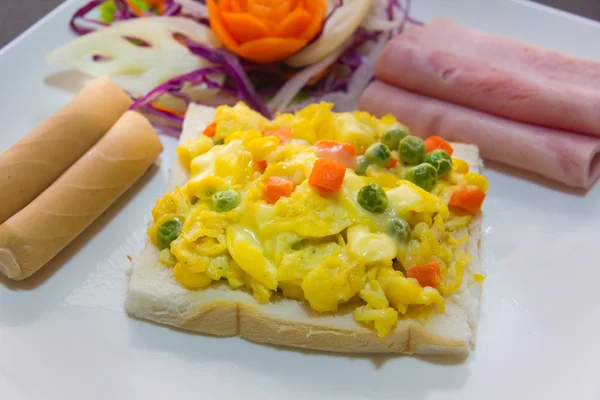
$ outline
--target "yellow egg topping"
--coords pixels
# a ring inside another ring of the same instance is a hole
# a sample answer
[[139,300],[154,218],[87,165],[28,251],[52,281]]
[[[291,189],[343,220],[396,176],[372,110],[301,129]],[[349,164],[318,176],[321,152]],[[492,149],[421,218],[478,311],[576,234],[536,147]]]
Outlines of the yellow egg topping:
[[[152,212],[153,224],[148,231],[152,243],[160,249],[160,263],[172,269],[175,279],[186,288],[200,290],[220,280],[233,288],[250,292],[261,304],[285,298],[306,302],[316,312],[334,312],[347,303],[353,308],[356,321],[375,329],[381,337],[386,336],[403,316],[413,309],[425,315],[443,311],[446,297],[459,289],[471,257],[467,254],[468,226],[481,207],[488,185],[484,176],[470,171],[466,161],[451,156],[452,148],[440,138],[424,141],[409,134],[408,129],[389,115],[379,119],[363,112],[335,113],[329,103],[314,104],[292,114],[281,114],[271,121],[241,103],[217,108],[212,130],[177,148],[180,161],[190,172],[189,181],[158,200]],[[476,273],[472,280],[482,284],[484,276]]]

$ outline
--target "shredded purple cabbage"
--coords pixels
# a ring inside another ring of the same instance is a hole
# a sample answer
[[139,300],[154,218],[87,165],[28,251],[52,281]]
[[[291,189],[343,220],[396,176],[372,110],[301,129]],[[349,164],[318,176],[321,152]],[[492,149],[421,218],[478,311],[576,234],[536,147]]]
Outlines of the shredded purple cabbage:
[[[361,27],[359,27],[354,34],[353,45],[344,51],[331,67],[329,73],[321,79],[311,88],[304,89],[306,92],[317,99],[336,91],[342,91],[347,92],[348,85],[353,75],[363,62],[363,58],[356,49],[366,42],[376,42],[384,32],[378,31],[369,31]],[[411,0],[406,0],[406,6],[403,6],[399,0],[389,0],[386,9],[386,13],[389,20],[393,21],[395,17],[394,9],[398,9],[402,14],[402,19],[400,25],[393,34],[395,35],[402,32],[407,22],[415,24],[423,24],[420,22],[409,18]],[[338,5],[344,2],[340,1]]]
[[138,18],[137,17],[132,11],[130,11],[128,6],[124,0],[113,0],[116,6],[115,21],[125,20],[134,18]]
[[76,11],[71,18],[69,24],[71,28],[75,33],[79,35],[83,35],[88,33],[94,31],[94,29],[84,27],[79,25],[79,20],[82,19],[88,22],[94,23],[103,26],[108,25],[100,21],[86,18],[87,14],[105,2],[105,0],[93,0],[88,3]]
[[148,114],[156,116],[168,121],[172,122],[179,126],[183,123],[184,118],[178,115],[158,109],[151,105],[147,105],[137,108],[138,111],[143,111]]
[[422,26],[424,23],[418,20],[411,18],[410,16],[411,0],[406,0],[406,6],[403,6],[400,0],[388,0],[388,3],[386,7],[386,12],[389,21],[394,20],[394,9],[397,8],[403,15],[403,23],[406,22],[416,25]]
[[234,81],[237,91],[238,99],[245,102],[249,106],[266,117],[270,117],[271,115],[262,98],[259,96],[247,75],[242,65],[237,57],[227,51],[219,49],[215,49],[203,44],[190,40],[186,38],[185,42],[189,50],[193,53],[220,67],[229,78]]
[[[76,11],[71,18],[69,24],[71,28],[76,34],[81,36],[96,30],[92,28],[81,25],[80,22],[87,22],[102,27],[110,25],[97,19],[88,18],[87,15],[108,0],[92,0],[77,10]],[[125,0],[112,0],[115,6],[114,22],[119,21],[138,18],[138,16],[130,10]],[[172,16],[179,15],[181,10],[181,5],[174,0],[168,0],[166,6],[163,16]]]
[[[210,75],[225,75],[233,82],[234,88],[230,92],[237,95],[238,99],[245,102],[249,106],[267,117],[272,117],[263,100],[264,96],[271,95],[267,90],[259,94],[250,81],[237,57],[226,51],[212,48],[185,38],[185,42],[190,51],[217,66],[203,68],[172,78],[160,85],[144,96],[134,102],[130,108],[145,112],[181,127],[184,119],[180,116],[154,108],[152,104],[165,94],[169,94],[181,99],[187,104],[192,101],[186,94],[181,92],[186,82],[194,86],[204,84],[210,89],[227,90],[224,85],[220,85],[210,79]],[[156,126],[167,134],[172,134],[174,128],[170,125]]]
[[[181,91],[184,87],[185,82],[196,86],[204,83],[209,89],[220,89],[220,85],[208,78],[209,75],[217,75],[225,73],[224,69],[217,67],[206,67],[184,74],[172,78],[155,88],[144,96],[138,99],[131,105],[130,109],[136,109],[150,105],[159,99],[163,94],[170,94],[188,101],[191,99],[182,96]],[[180,122],[177,118],[173,118],[173,122]]]
[[353,74],[363,63],[363,58],[354,46],[351,46],[342,53],[331,67],[329,73],[324,77],[319,80],[313,88],[308,88],[307,91],[310,95],[319,98],[329,93],[337,91],[346,91],[349,82]]
[[182,8],[180,4],[175,2],[172,0],[166,3],[168,3],[164,12],[162,15],[165,16],[175,16],[180,14]]
[[[201,43],[182,37],[190,52],[210,62],[214,66],[196,70],[171,78],[134,102],[131,108],[145,113],[153,117],[153,124],[164,134],[175,137],[179,136],[183,120],[182,116],[154,107],[154,103],[163,95],[168,94],[181,100],[187,106],[193,101],[183,90],[186,83],[195,86],[203,84],[208,88],[232,95],[266,117],[272,117],[265,103],[265,99],[276,94],[286,81],[300,70],[288,66],[282,63],[258,64],[239,58],[226,50],[212,48]],[[365,61],[358,49],[365,43],[378,41],[385,32],[367,30],[359,26],[354,35],[352,45],[348,47],[328,69],[325,75],[302,90],[303,93],[316,99],[333,92],[346,91],[353,76]],[[107,0],[91,0],[75,12],[69,23],[72,30],[79,35],[84,35],[96,29],[110,25],[87,16]],[[402,32],[406,23],[420,25],[424,24],[410,17],[411,0],[406,0],[403,5],[402,0],[388,0],[384,10],[389,21],[395,21],[398,11],[403,16],[399,26],[391,36]],[[182,6],[175,0],[167,0],[163,16],[181,15],[206,25],[210,26],[208,19],[194,17],[181,13]],[[129,9],[125,0],[113,0],[115,7],[114,21],[120,21],[139,17]],[[344,3],[344,0],[338,0],[325,17],[325,24]],[[222,85],[212,79],[217,76],[226,77]],[[316,40],[323,34],[321,30],[311,42]],[[93,59],[100,62],[104,60],[101,55]],[[205,0],[192,0],[205,5]],[[141,40],[133,44],[144,46]]]
[[364,27],[359,27],[356,32],[354,38],[354,42],[355,46],[359,46],[369,41],[376,42],[383,33],[384,32],[378,31],[369,31],[363,28]]

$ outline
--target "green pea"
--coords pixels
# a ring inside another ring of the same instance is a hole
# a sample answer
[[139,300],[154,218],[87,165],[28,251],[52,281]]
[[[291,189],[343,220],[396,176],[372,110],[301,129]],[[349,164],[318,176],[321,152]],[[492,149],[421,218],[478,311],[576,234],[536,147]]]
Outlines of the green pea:
[[302,250],[307,248],[311,246],[315,246],[320,244],[327,243],[331,241],[331,237],[324,237],[322,238],[308,238],[302,239],[296,242],[291,245],[291,250],[296,251]]
[[401,140],[407,136],[408,136],[408,132],[406,130],[401,124],[395,124],[388,127],[383,133],[381,138],[381,142],[389,148],[392,149],[397,149]]
[[408,243],[412,237],[412,233],[411,228],[407,221],[401,218],[394,218],[390,220],[390,228],[392,235],[396,237],[399,242],[404,243]]
[[237,191],[230,189],[226,190],[220,191],[213,194],[212,199],[213,209],[217,212],[226,212],[231,210],[235,208],[240,204],[241,200],[239,193]]
[[171,243],[178,238],[181,233],[183,223],[179,218],[175,218],[162,224],[159,228],[157,234],[157,238],[160,245],[162,249],[170,248]]
[[440,149],[436,149],[429,153],[425,157],[424,162],[432,165],[436,169],[438,178],[442,177],[448,174],[452,169],[452,160],[449,154],[445,151]]
[[435,168],[430,164],[426,163],[422,163],[418,165],[407,170],[405,173],[404,179],[412,182],[416,185],[427,191],[431,191],[434,187],[437,181],[436,176],[437,174]]
[[358,175],[365,176],[367,171],[367,169],[370,164],[369,160],[365,157],[364,156],[360,156],[357,160],[356,164],[355,173]]
[[378,214],[382,213],[386,210],[388,203],[388,199],[387,195],[381,186],[375,183],[371,183],[362,187],[359,191],[357,195],[357,201],[360,206],[365,210],[369,212]]
[[400,159],[404,162],[415,165],[421,163],[426,153],[426,149],[425,142],[421,139],[417,137],[409,135],[402,139],[399,144],[398,149]]
[[369,147],[365,153],[365,157],[370,163],[382,166],[385,166],[389,164],[391,157],[391,152],[389,148],[385,145],[381,143],[375,143]]
[[291,249],[291,250],[296,251],[298,251],[306,248],[311,245],[311,243],[310,239],[301,239],[301,240],[292,244]]

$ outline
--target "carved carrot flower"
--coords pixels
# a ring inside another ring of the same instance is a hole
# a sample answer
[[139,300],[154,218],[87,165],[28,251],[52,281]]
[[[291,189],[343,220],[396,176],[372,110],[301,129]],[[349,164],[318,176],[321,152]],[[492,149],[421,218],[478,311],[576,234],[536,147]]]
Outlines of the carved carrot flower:
[[231,51],[246,59],[259,63],[268,63],[283,59],[295,53],[307,45],[319,32],[323,24],[328,3],[324,0],[207,0],[211,28],[220,41]]

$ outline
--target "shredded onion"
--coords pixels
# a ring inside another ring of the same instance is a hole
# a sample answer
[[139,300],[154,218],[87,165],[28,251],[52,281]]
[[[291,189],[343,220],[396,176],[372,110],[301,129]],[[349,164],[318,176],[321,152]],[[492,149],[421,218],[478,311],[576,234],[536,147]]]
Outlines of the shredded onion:
[[317,63],[305,68],[286,83],[268,104],[268,108],[274,113],[278,111],[282,111],[286,109],[294,98],[309,81],[323,70],[327,68],[336,61],[349,44],[347,42],[326,57]]
[[368,31],[378,31],[385,32],[399,27],[401,21],[392,21],[385,19],[379,18],[372,15],[367,15],[360,26]]
[[[361,95],[368,84],[372,81],[374,73],[375,65],[382,51],[392,35],[392,30],[397,29],[401,32],[408,19],[408,13],[410,9],[410,0],[408,0],[406,8],[402,8],[403,13],[398,20],[387,21],[387,15],[384,15],[385,20],[381,18],[383,15],[369,15],[372,21],[379,20],[381,24],[387,23],[390,27],[384,31],[377,31],[379,35],[375,43],[370,46],[361,64],[353,73],[347,84],[346,90],[339,90],[324,94],[316,97],[316,99],[333,103],[337,111],[350,111],[356,109]],[[293,108],[298,109],[303,107],[315,101],[315,97],[295,104]],[[389,3],[397,3],[397,0],[393,0]]]

